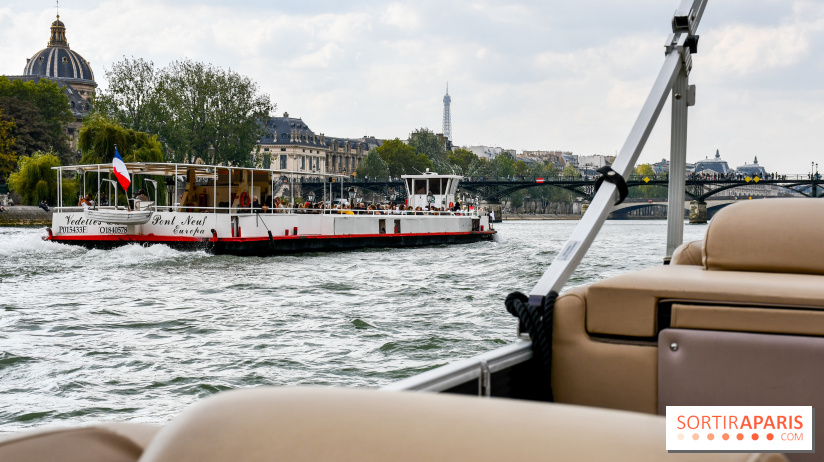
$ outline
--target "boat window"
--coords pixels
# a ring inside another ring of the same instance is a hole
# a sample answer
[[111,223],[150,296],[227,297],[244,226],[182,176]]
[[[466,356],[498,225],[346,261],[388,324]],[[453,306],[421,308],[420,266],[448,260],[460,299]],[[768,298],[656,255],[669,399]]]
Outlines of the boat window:
[[441,179],[429,179],[429,192],[434,195],[438,195],[442,194],[441,181]]

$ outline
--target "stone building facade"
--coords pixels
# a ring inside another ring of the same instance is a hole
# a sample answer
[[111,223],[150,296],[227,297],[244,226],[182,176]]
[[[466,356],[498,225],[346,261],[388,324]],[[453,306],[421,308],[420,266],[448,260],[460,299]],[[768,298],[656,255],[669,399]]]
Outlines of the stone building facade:
[[323,133],[316,133],[308,127],[302,119],[290,117],[287,112],[280,117],[271,117],[264,127],[264,134],[259,141],[253,154],[256,165],[277,170],[295,171],[310,174],[352,174],[357,168],[371,149],[380,145],[382,141],[372,137],[365,137],[360,139],[328,137]]

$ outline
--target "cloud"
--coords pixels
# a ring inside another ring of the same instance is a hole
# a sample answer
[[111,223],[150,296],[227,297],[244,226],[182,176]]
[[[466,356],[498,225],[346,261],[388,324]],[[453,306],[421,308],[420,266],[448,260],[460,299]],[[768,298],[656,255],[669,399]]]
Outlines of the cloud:
[[[288,4],[241,0],[229,6],[220,1],[120,0],[78,0],[60,11],[72,47],[91,62],[100,86],[105,87],[104,69],[125,55],[153,60],[158,67],[184,57],[230,68],[257,81],[283,111],[302,116],[312,129],[336,136],[360,136],[366,131],[379,137],[406,137],[413,128],[427,127],[440,132],[444,86],[450,81],[453,128],[457,144],[496,144],[513,149],[562,149],[584,154],[610,154],[621,147],[663,62],[663,45],[677,1],[628,0],[619,4],[604,0],[557,1],[519,0],[506,4],[489,0],[422,0],[414,5],[396,1],[356,0],[352,2],[311,1]],[[700,28],[701,40],[690,81],[698,86],[698,103],[690,112],[689,158],[702,158],[718,144],[730,164],[740,164],[757,155],[763,165],[797,162],[778,151],[799,153],[798,169],[818,150],[816,135],[820,130],[824,100],[819,82],[824,81],[824,5],[816,1],[731,0],[710,5]],[[20,74],[27,58],[45,46],[54,10],[19,0],[0,9],[0,73]],[[667,155],[669,147],[668,111],[666,107],[641,159],[654,162]],[[788,134],[775,141],[766,137],[770,133]]]
[[380,18],[381,22],[386,25],[394,27],[406,32],[414,31],[420,27],[421,20],[416,10],[406,4],[398,3],[394,3],[386,7]]

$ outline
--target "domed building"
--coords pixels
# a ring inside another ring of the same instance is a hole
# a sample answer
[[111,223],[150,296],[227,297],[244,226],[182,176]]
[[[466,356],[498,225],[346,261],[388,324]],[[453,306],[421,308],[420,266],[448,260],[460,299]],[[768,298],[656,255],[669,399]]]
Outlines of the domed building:
[[75,51],[70,49],[66,34],[66,28],[58,14],[50,29],[50,38],[46,47],[27,59],[22,76],[7,76],[10,80],[32,81],[37,84],[41,79],[53,81],[63,90],[69,100],[69,108],[76,119],[66,127],[66,132],[70,146],[73,152],[77,152],[77,131],[82,124],[82,120],[89,114],[91,107],[89,99],[94,95],[97,84],[94,79],[94,74],[88,61]]
[[41,50],[28,60],[24,69],[24,76],[40,76],[63,81],[70,84],[80,95],[84,99],[92,96],[97,85],[90,65],[81,55],[70,49],[66,36],[66,27],[57,14],[57,18],[51,25],[51,35],[47,48]]
[[745,165],[737,167],[737,172],[751,177],[757,176],[763,179],[767,174],[766,169],[762,166],[758,164],[758,160],[756,155],[753,164],[747,164],[745,161]]
[[695,173],[707,173],[711,172],[723,175],[725,175],[731,172],[731,170],[726,161],[722,160],[719,151],[716,149],[715,157],[709,160],[709,158],[697,161],[694,169]]

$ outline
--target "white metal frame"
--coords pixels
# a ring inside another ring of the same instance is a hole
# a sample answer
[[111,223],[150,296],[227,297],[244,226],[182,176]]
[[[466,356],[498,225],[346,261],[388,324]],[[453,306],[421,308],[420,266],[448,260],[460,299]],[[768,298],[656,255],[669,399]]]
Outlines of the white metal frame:
[[[673,95],[673,108],[669,191],[667,256],[681,243],[683,236],[683,210],[687,129],[687,107],[694,104],[694,87],[688,85],[688,75],[692,67],[692,61],[687,41],[696,32],[708,0],[683,0],[673,16],[672,25],[673,33],[667,38],[665,60],[653,86],[612,168],[626,179],[630,175],[669,94]],[[593,201],[563,248],[529,294],[529,304],[540,306],[550,291],[560,291],[574,272],[614,206],[616,185],[604,181]],[[444,366],[387,386],[384,390],[443,391],[476,378],[481,382],[481,395],[489,396],[489,390],[483,390],[484,376],[489,376],[491,364],[511,366],[531,359],[531,342],[519,342],[481,355]]]

